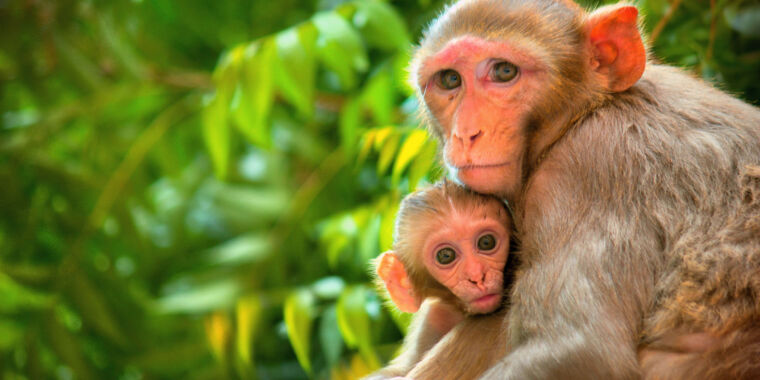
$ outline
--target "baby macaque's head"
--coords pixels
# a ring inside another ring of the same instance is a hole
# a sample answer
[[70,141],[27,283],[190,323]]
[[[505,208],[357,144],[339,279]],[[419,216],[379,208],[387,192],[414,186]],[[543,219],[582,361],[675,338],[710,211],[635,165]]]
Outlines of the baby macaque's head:
[[503,283],[504,268],[509,254],[511,221],[509,214],[503,202],[497,198],[472,192],[454,183],[445,181],[409,195],[402,201],[395,224],[393,250],[382,254],[375,262],[377,274],[395,305],[404,312],[415,312],[426,297],[437,297],[458,307],[466,314],[486,314],[494,311],[501,306],[504,294]]

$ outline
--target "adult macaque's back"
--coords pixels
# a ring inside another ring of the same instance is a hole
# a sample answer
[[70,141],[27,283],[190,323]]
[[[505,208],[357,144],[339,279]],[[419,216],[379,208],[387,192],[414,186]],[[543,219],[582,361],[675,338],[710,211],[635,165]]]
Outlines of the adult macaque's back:
[[570,1],[464,0],[450,7],[430,26],[412,63],[412,80],[419,90],[432,131],[444,142],[444,160],[461,182],[477,191],[506,197],[512,204],[522,245],[522,265],[514,284],[508,317],[510,353],[483,377],[490,379],[578,379],[689,378],[695,369],[715,368],[700,374],[712,378],[759,378],[760,295],[758,233],[743,232],[751,223],[737,223],[758,210],[743,204],[740,178],[748,165],[760,164],[760,111],[677,69],[648,62],[637,26],[637,11],[631,6],[612,6],[587,14]]

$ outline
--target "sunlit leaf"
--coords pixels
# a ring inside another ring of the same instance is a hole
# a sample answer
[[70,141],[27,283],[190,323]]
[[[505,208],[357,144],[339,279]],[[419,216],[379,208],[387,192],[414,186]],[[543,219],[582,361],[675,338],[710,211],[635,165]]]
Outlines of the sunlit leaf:
[[252,353],[255,331],[261,318],[262,307],[259,297],[253,296],[249,296],[238,301],[236,309],[237,333],[236,345],[238,357],[250,367],[253,360],[253,351]]
[[315,81],[316,66],[314,49],[317,36],[317,29],[312,23],[308,22],[297,27],[291,28],[276,35],[277,55],[277,61],[275,65],[275,82],[283,97],[291,103],[299,112],[302,116],[309,117],[313,112],[313,101]]
[[240,288],[239,284],[231,279],[219,280],[205,284],[180,283],[179,285],[171,286],[166,287],[170,289],[165,296],[159,299],[157,303],[158,310],[163,313],[193,313],[206,312],[224,308],[233,304],[240,292]]
[[334,12],[323,12],[316,15],[312,19],[319,33],[316,43],[317,54],[326,67],[336,73],[340,79],[343,86],[348,89],[353,88],[356,84],[356,72],[365,72],[368,67],[368,59],[360,36],[354,28],[342,17]]
[[93,369],[84,356],[77,337],[73,335],[53,316],[46,318],[46,332],[45,336],[50,343],[53,350],[58,357],[77,374],[77,378],[85,380],[96,379]]
[[226,178],[229,159],[229,146],[230,142],[229,127],[227,120],[228,110],[228,99],[218,92],[208,99],[203,110],[203,131],[204,139],[212,161],[216,175],[220,178]]
[[393,229],[394,227],[396,214],[398,210],[398,196],[394,196],[386,199],[386,202],[382,202],[380,208],[382,212],[380,228],[380,235],[379,239],[380,245],[380,253],[391,249],[393,241]]
[[363,286],[351,286],[346,288],[337,303],[337,319],[340,331],[345,341],[348,346],[358,348],[363,358],[369,362],[371,367],[375,367],[380,364],[373,347],[370,328],[370,319],[365,307],[367,301],[366,297],[367,289]]
[[265,147],[270,145],[269,113],[274,99],[273,86],[273,67],[276,50],[273,39],[266,39],[249,45],[245,49],[241,70],[242,79],[231,105],[236,127],[254,144]]
[[739,9],[734,5],[727,7],[724,14],[726,19],[733,29],[747,36],[758,38],[760,37],[760,4],[755,4]]
[[385,174],[394,158],[398,147],[400,146],[401,135],[394,133],[386,139],[380,151],[378,160],[377,169],[378,175],[382,175]]
[[357,9],[352,20],[369,44],[384,49],[390,50],[407,48],[410,42],[405,23],[398,13],[389,5],[384,2],[376,0],[357,1]]
[[298,290],[293,292],[286,298],[284,306],[284,318],[288,333],[288,336],[297,358],[302,367],[309,373],[311,373],[310,344],[311,331],[314,314],[314,306],[315,300],[313,295],[308,290]]
[[400,180],[402,173],[422,149],[424,145],[428,140],[428,134],[423,130],[419,129],[415,129],[407,136],[402,145],[394,162],[392,173],[392,181],[394,185],[397,185]]
[[355,222],[350,214],[342,214],[325,221],[320,227],[320,239],[327,247],[327,253],[328,265],[335,267],[341,254],[351,241],[358,229]]
[[377,129],[375,131],[373,142],[375,150],[379,151],[385,142],[386,139],[394,133],[394,127],[390,126]]
[[232,239],[208,250],[207,256],[210,263],[220,265],[237,265],[247,263],[258,262],[268,257],[272,250],[270,242],[267,236],[260,234],[245,234]]
[[222,362],[226,360],[227,344],[229,340],[231,331],[231,324],[228,316],[223,312],[215,312],[207,317],[205,321],[205,327],[206,335],[212,350],[217,359]]
[[360,379],[371,373],[374,368],[371,368],[370,366],[361,355],[357,354],[352,356],[350,363],[347,365],[340,365],[332,368],[331,373],[331,380],[351,380]]
[[22,341],[22,339],[26,333],[25,327],[21,324],[15,321],[6,319],[0,319],[0,351],[6,351],[11,349]]
[[361,138],[361,148],[357,157],[357,166],[358,166],[364,163],[367,157],[372,150],[375,142],[376,133],[377,133],[375,129],[371,129],[363,134]]
[[[344,104],[340,114],[339,126],[340,130],[341,146],[348,157],[352,157],[356,149],[356,142],[359,130],[361,119],[360,105],[357,99],[351,98]],[[363,147],[360,153],[366,157],[365,149]]]
[[421,150],[411,165],[408,173],[409,187],[410,192],[415,190],[418,183],[427,173],[429,173],[436,161],[437,155],[437,145],[435,140],[429,139],[425,143]]
[[334,305],[325,310],[322,314],[319,326],[319,337],[321,348],[324,354],[329,367],[333,367],[339,362],[340,356],[343,350],[343,342],[338,324],[336,306]]
[[408,77],[408,66],[411,59],[411,49],[404,49],[396,53],[392,61],[392,72],[396,83],[396,87],[402,91],[407,96],[412,96],[416,89],[409,84]]
[[43,309],[50,307],[53,303],[53,299],[51,295],[45,294],[34,290],[18,283],[8,276],[0,272],[0,298],[3,302],[0,302],[0,312],[5,313],[12,313],[21,312],[26,310]]
[[359,237],[358,255],[362,262],[367,263],[379,253],[379,234],[381,219],[380,215],[373,214],[373,217],[361,231]]
[[405,313],[400,311],[394,307],[390,311],[391,318],[402,333],[406,334],[411,323],[413,315],[412,313]]
[[371,75],[360,97],[362,104],[371,110],[373,117],[377,124],[389,124],[393,121],[396,97],[396,88],[393,80],[390,65],[384,65]]
[[319,280],[312,285],[311,289],[314,295],[322,299],[337,299],[342,292],[345,287],[345,281],[341,277],[335,276],[329,276],[331,277],[326,277]]
[[101,288],[95,286],[85,274],[80,272],[72,276],[70,283],[69,293],[76,304],[85,322],[116,344],[125,345],[127,340],[119,326],[120,325],[116,318],[114,313],[109,304],[108,304]]

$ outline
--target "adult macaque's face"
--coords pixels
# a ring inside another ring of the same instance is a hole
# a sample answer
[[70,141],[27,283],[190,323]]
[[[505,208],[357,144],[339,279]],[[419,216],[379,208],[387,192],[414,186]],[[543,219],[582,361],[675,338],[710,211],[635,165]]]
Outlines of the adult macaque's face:
[[503,272],[507,258],[509,246],[509,236],[502,221],[489,217],[484,212],[482,216],[465,215],[458,213],[448,214],[448,219],[439,221],[423,245],[423,263],[433,277],[449,289],[461,300],[469,314],[480,314],[492,312],[500,306],[503,298]]
[[473,36],[465,36],[448,42],[441,50],[422,60],[417,73],[418,85],[435,124],[444,140],[444,160],[449,169],[462,182],[478,192],[506,196],[514,193],[520,184],[525,148],[527,116],[543,81],[543,66],[525,50],[506,42],[489,41]]

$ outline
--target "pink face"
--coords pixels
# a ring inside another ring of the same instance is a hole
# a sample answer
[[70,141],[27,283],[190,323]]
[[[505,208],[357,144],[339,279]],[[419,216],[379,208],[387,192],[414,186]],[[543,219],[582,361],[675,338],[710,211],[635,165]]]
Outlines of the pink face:
[[526,143],[525,130],[526,120],[542,81],[544,70],[537,59],[509,43],[489,41],[470,36],[466,36],[451,41],[440,51],[422,61],[417,74],[419,88],[430,111],[440,128],[445,141],[444,150],[445,163],[460,181],[479,192],[507,196],[512,195],[520,184]]
[[476,210],[449,212],[447,220],[443,220],[426,239],[423,249],[423,262],[431,275],[439,282],[451,290],[466,306],[467,312],[471,314],[480,314],[492,312],[500,306],[503,296],[503,272],[509,250],[509,235],[502,221],[486,215],[483,208]]

